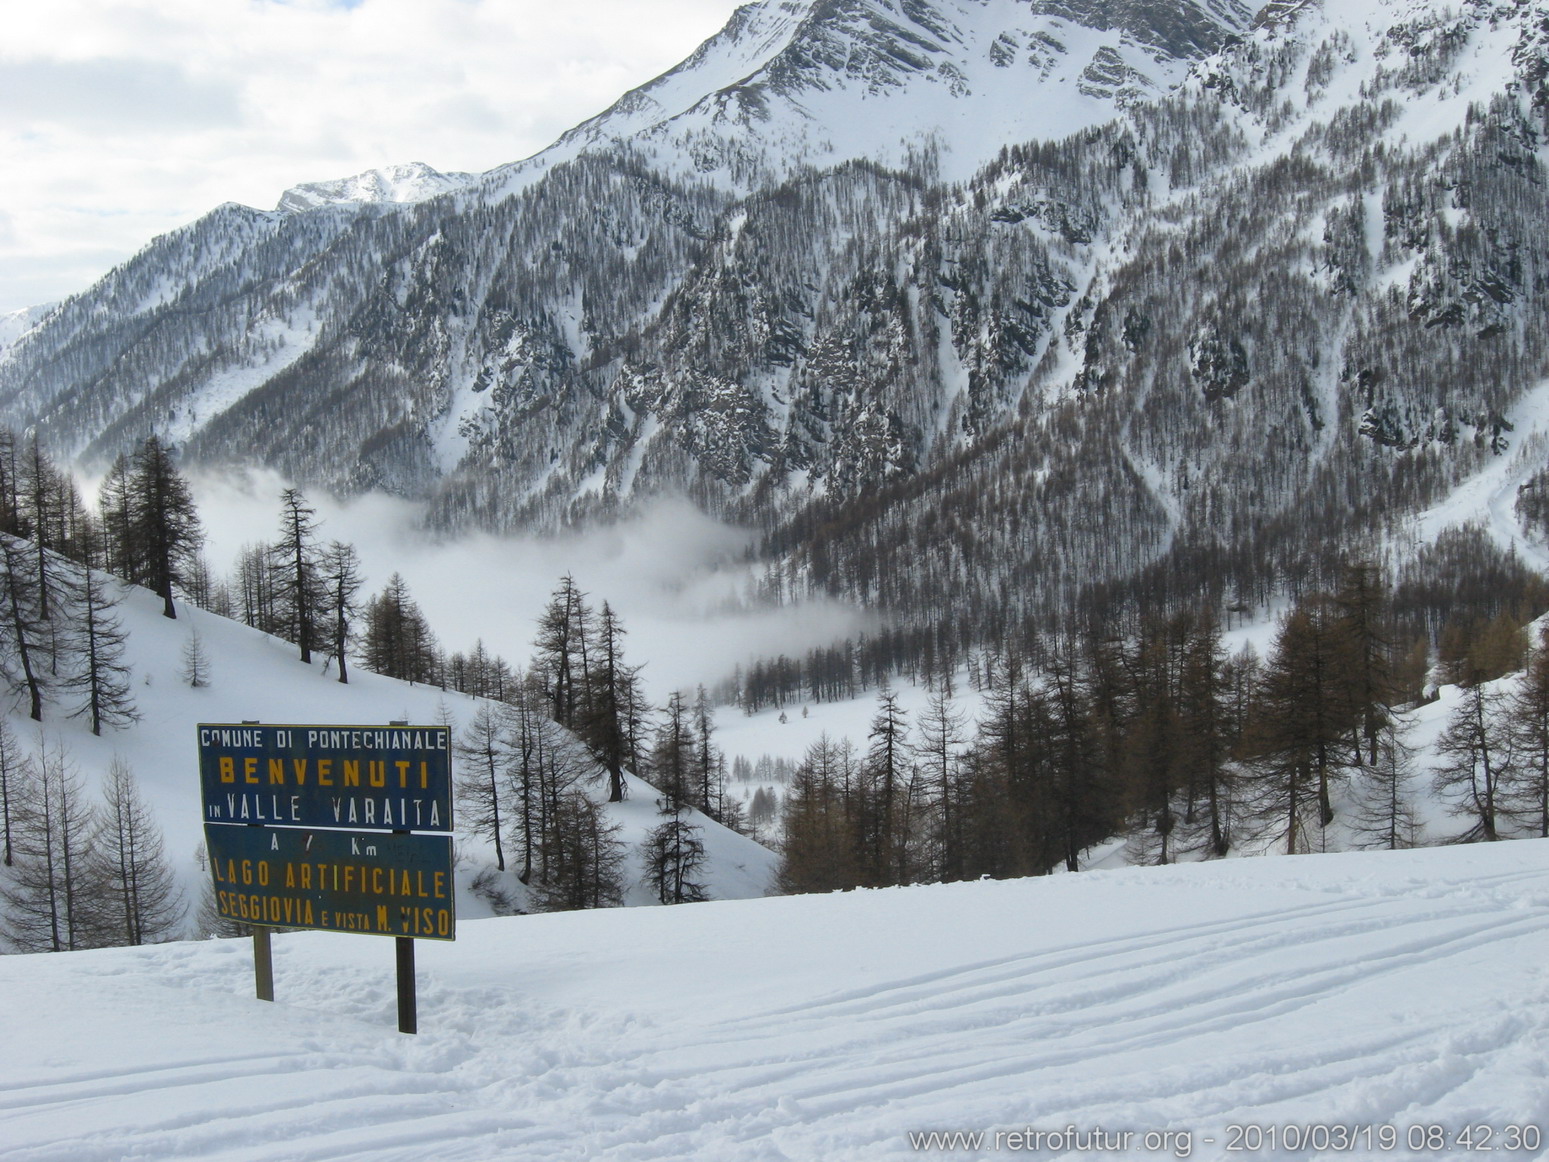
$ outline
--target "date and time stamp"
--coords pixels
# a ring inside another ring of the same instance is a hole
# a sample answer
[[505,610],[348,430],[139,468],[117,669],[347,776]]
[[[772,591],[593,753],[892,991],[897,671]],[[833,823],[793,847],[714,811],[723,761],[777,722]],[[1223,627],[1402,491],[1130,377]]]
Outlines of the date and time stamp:
[[1367,1156],[1385,1154],[1453,1155],[1501,1152],[1537,1155],[1543,1146],[1543,1131],[1535,1124],[1467,1124],[1460,1126],[1419,1123],[1401,1127],[1389,1124],[1291,1123],[1279,1126],[1243,1124],[1227,1126],[1223,1137],[1216,1142],[1228,1153],[1290,1152],[1345,1153]]
[[1538,1124],[1463,1124],[1417,1123],[1409,1125],[1316,1122],[1272,1124],[1235,1123],[1208,1134],[1176,1129],[1146,1131],[1066,1126],[1061,1128],[981,1131],[915,1131],[908,1136],[915,1153],[938,1153],[1088,1155],[1095,1158],[1130,1155],[1176,1158],[1286,1156],[1374,1158],[1393,1157],[1452,1159],[1490,1154],[1532,1158],[1541,1157],[1545,1142],[1544,1130]]

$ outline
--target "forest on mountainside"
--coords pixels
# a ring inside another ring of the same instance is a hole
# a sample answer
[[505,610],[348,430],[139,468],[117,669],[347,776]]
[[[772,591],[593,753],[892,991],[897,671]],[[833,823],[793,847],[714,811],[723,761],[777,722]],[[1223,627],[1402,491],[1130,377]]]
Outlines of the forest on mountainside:
[[[457,735],[460,830],[488,844],[494,864],[475,873],[472,887],[498,912],[621,904],[626,849],[602,802],[622,799],[629,774],[655,787],[657,816],[637,860],[661,904],[705,899],[705,820],[764,836],[782,852],[781,890],[812,891],[1078,870],[1090,849],[1122,837],[1131,863],[1162,863],[1245,852],[1309,852],[1354,845],[1393,848],[1428,842],[1416,806],[1439,799],[1462,820],[1450,838],[1481,841],[1549,833],[1549,637],[1528,643],[1527,624],[1549,609],[1549,584],[1467,527],[1445,534],[1394,583],[1372,562],[1347,562],[1333,590],[1303,594],[1282,617],[1266,656],[1224,648],[1222,616],[1211,606],[1142,620],[1137,631],[1091,619],[957,653],[889,636],[831,647],[800,666],[756,666],[727,688],[750,713],[766,704],[852,698],[877,685],[876,711],[864,741],[824,736],[798,763],[755,771],[716,744],[713,695],[703,686],[652,706],[624,649],[625,628],[606,600],[598,609],[567,575],[538,616],[534,656],[524,670],[477,643],[470,651],[445,652],[400,575],[367,600],[352,547],[320,541],[314,511],[298,488],[278,496],[276,540],[249,545],[228,578],[215,579],[201,557],[201,520],[173,458],[154,436],[109,472],[92,507],[35,441],[0,433],[0,667],[16,707],[38,721],[80,717],[94,733],[133,730],[137,719],[127,638],[115,613],[124,575],[157,592],[169,618],[188,600],[295,644],[296,658],[348,681],[347,659],[381,674],[483,698]],[[58,950],[242,930],[203,903],[185,901],[132,771],[117,759],[94,798],[59,736],[29,748],[8,725],[0,733],[0,805],[6,842],[0,901],[11,949]],[[1408,722],[1441,682],[1463,690],[1430,754],[1418,756]],[[207,683],[212,659],[194,634],[183,650],[182,682]],[[911,722],[889,684],[906,679],[929,689],[928,705]],[[759,773],[781,784],[744,801],[735,788]],[[955,701],[964,680],[981,698],[976,721]]]
[[754,189],[730,189],[634,140],[583,151],[531,180],[421,203],[266,214],[230,206],[163,240],[61,311],[0,366],[0,402],[62,448],[106,460],[153,429],[193,463],[263,462],[305,487],[388,491],[427,500],[433,527],[549,530],[621,520],[649,497],[685,494],[706,513],[757,529],[765,599],[789,604],[819,593],[876,609],[916,664],[1055,630],[1072,617],[1124,626],[1210,603],[1225,617],[1335,586],[1344,560],[1374,558],[1393,576],[1408,565],[1405,523],[1499,458],[1536,455],[1543,434],[1518,429],[1549,372],[1541,319],[1546,284],[1544,39],[1517,13],[1475,4],[1463,11],[1415,9],[1374,30],[1341,27],[1309,8],[1280,12],[1200,66],[1177,91],[1126,104],[1115,120],[1060,140],[1012,142],[968,181],[943,180],[940,142],[919,141],[888,165],[862,160],[792,170]]
[[[1308,595],[1281,618],[1268,656],[1225,651],[1220,622],[1211,609],[1146,623],[1134,637],[1096,633],[1050,639],[1031,655],[1016,650],[973,656],[965,672],[985,707],[975,723],[955,704],[951,672],[938,673],[927,708],[910,724],[884,685],[865,743],[825,737],[796,765],[786,801],[784,886],[791,891],[1079,870],[1084,851],[1116,836],[1126,837],[1129,862],[1160,863],[1246,852],[1312,852],[1356,846],[1394,848],[1424,843],[1416,807],[1434,794],[1463,820],[1453,841],[1549,835],[1548,733],[1549,636],[1528,647],[1521,617],[1546,606],[1549,591],[1537,576],[1520,575],[1522,604],[1486,620],[1449,623],[1436,652],[1423,634],[1408,646],[1395,637],[1394,596],[1369,563],[1351,565],[1335,593]],[[1437,681],[1467,690],[1426,764],[1408,737],[1413,708],[1432,697]],[[1335,841],[1336,801],[1348,812]]]
[[[47,318],[0,361],[0,406],[34,426],[0,446],[3,678],[30,717],[80,712],[99,730],[130,719],[109,575],[200,606],[294,642],[300,655],[494,699],[477,737],[473,816],[503,862],[540,885],[604,847],[600,818],[570,792],[593,777],[617,797],[627,770],[657,781],[665,805],[653,865],[661,898],[694,896],[692,811],[739,824],[709,725],[714,701],[757,710],[882,692],[867,741],[832,739],[793,771],[784,824],[788,884],[812,887],[1048,872],[1107,837],[1130,835],[1136,860],[1220,854],[1224,846],[1307,850],[1324,844],[1336,801],[1359,802],[1361,835],[1406,843],[1403,713],[1447,682],[1467,692],[1431,789],[1462,807],[1481,839],[1539,830],[1541,755],[1530,708],[1542,652],[1523,629],[1549,607],[1544,578],[1477,521],[1421,520],[1488,475],[1500,486],[1490,517],[1549,537],[1546,167],[1549,37],[1521,5],[1416,6],[1380,29],[1344,27],[1314,6],[1277,9],[1173,91],[1063,140],[1013,142],[966,181],[943,179],[940,142],[916,141],[894,159],[791,168],[753,189],[731,188],[637,140],[579,153],[534,179],[404,206],[334,206],[284,215],[228,206],[164,239]],[[540,653],[522,670],[487,650],[446,652],[399,576],[369,600],[349,545],[319,543],[302,486],[415,496],[439,530],[595,528],[660,495],[687,495],[702,511],[753,530],[757,599],[788,606],[822,595],[872,612],[877,627],[795,657],[752,658],[725,682],[645,706],[611,606],[595,611],[567,577],[540,618]],[[230,577],[212,575],[172,454],[215,465],[260,461],[300,483],[281,498],[280,537],[247,546]],[[41,451],[49,443],[112,464],[94,512]],[[1220,634],[1285,609],[1277,640],[1262,657],[1221,654]],[[930,688],[938,702],[911,726],[888,700],[900,677]],[[966,680],[988,705],[972,725],[950,706],[951,685]],[[554,898],[597,904],[613,897],[595,877]],[[1497,683],[1526,666],[1508,700]]]

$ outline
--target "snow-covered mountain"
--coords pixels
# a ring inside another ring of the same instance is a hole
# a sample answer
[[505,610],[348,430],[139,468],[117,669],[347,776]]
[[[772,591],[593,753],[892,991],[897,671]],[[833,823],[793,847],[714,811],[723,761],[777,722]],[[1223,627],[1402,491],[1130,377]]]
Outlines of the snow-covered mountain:
[[0,358],[0,411],[66,450],[100,461],[156,428],[198,461],[264,463],[307,485],[426,496],[443,526],[544,527],[607,516],[664,491],[761,528],[778,589],[825,588],[919,621],[967,608],[982,627],[1090,597],[1199,592],[1203,575],[1225,600],[1250,603],[1349,544],[1403,543],[1395,528],[1516,447],[1549,369],[1544,333],[1549,49],[1544,0],[1276,2],[1255,13],[1235,3],[1115,0],[775,0],[748,6],[691,58],[538,155],[418,202],[353,199],[348,182],[303,213],[227,207],[159,240],[90,290],[63,304]]
[[465,174],[443,174],[422,163],[410,163],[371,170],[345,179],[302,184],[291,188],[283,194],[276,208],[280,212],[299,213],[330,205],[395,203],[400,204],[416,203],[464,187],[471,177]]
[[4,360],[10,348],[23,336],[33,329],[43,320],[56,304],[46,304],[15,311],[0,315],[0,361]]
[[1059,138],[1109,120],[1126,104],[1163,95],[1183,79],[1190,65],[1248,26],[1252,10],[1238,0],[818,0],[763,0],[740,7],[726,27],[674,70],[627,94],[607,111],[577,127],[535,158],[495,172],[502,179],[517,178],[583,153],[623,146],[642,153],[653,168],[677,174],[693,171],[718,184],[748,192],[801,171],[859,159],[900,169],[931,153],[951,177],[966,179],[1010,142]]

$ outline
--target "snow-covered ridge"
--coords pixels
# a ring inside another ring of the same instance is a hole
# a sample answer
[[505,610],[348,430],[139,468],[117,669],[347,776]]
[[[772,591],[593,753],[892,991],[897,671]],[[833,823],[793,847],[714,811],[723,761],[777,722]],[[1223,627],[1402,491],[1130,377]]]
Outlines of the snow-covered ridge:
[[442,173],[422,163],[416,162],[373,169],[347,178],[303,184],[288,189],[280,198],[275,210],[287,213],[300,213],[330,205],[413,204],[465,187],[471,180],[471,175]]
[[26,308],[0,315],[0,363],[6,359],[17,342],[40,323],[54,308],[55,304],[46,304]]
[[667,173],[699,175],[741,191],[797,171],[861,158],[892,166],[904,165],[916,151],[937,150],[945,175],[964,180],[1008,142],[1059,138],[1111,119],[1126,103],[1163,95],[1183,80],[1190,65],[1248,27],[1252,12],[1237,0],[1147,0],[1119,5],[1079,0],[763,0],[740,8],[726,27],[679,66],[627,94],[604,112],[563,135],[549,150],[488,175],[491,194],[502,197],[553,165],[586,152],[625,144],[644,149]]

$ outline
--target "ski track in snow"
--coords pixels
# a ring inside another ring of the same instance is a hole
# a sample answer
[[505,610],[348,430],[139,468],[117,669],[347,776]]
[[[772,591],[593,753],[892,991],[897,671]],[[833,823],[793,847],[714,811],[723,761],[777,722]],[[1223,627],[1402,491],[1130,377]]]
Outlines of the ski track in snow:
[[[396,1034],[389,942],[316,933],[276,938],[277,1005],[254,1001],[245,940],[0,960],[7,1052],[0,1064],[0,1155],[13,1162],[105,1162],[135,1158],[305,1162],[352,1159],[886,1159],[912,1157],[910,1130],[1091,1129],[1191,1132],[1195,1157],[1225,1157],[1226,1125],[1343,1124],[1399,1127],[1399,1148],[1382,1157],[1414,1157],[1403,1148],[1409,1124],[1549,1124],[1549,869],[1549,842],[1521,841],[1482,848],[1273,859],[660,909],[511,918],[465,924],[456,945],[420,944],[420,1035]],[[1245,1157],[1351,1157],[1303,1150]]]

